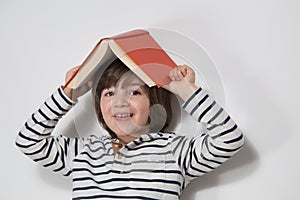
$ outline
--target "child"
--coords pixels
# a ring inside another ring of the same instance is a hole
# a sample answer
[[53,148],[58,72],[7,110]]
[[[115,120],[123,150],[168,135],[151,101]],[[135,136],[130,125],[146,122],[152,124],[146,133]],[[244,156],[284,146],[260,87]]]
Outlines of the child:
[[[77,98],[84,94],[91,87],[88,85],[76,91],[67,87],[63,89],[61,87],[30,117],[21,130],[16,140],[16,144],[25,154],[35,161],[56,172],[61,172],[66,176],[72,175],[73,181],[73,199],[179,199],[183,190],[191,180],[213,170],[227,160],[242,147],[244,140],[242,133],[234,122],[228,115],[202,88],[195,85],[195,72],[187,65],[179,66],[170,72],[171,83],[164,88],[148,87],[119,60],[116,60],[110,64],[92,90],[94,96],[96,113],[99,121],[109,134],[104,134],[99,137],[92,135],[82,139],[62,136],[56,137],[50,135],[58,122],[77,102]],[[184,102],[183,107],[197,122],[206,124],[206,131],[194,137],[190,137],[164,132],[169,124],[172,113],[170,99],[172,93],[178,95]],[[67,73],[67,78],[72,74],[72,70]],[[155,107],[165,109],[151,109]]]

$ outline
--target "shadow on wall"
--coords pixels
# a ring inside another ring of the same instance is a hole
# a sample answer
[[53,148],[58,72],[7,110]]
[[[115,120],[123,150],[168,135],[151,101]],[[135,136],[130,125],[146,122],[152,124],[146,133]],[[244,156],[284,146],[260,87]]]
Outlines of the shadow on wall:
[[[243,121],[241,128],[246,138],[244,148],[227,162],[212,172],[191,182],[182,194],[182,199],[187,200],[202,199],[217,199],[221,198],[217,192],[206,192],[204,197],[201,193],[207,189],[221,187],[228,184],[241,182],[258,171],[260,166],[260,161],[269,154],[273,154],[277,151],[281,151],[285,143],[289,141],[291,132],[289,129],[291,127],[288,115],[284,112],[284,108],[280,107],[278,100],[274,94],[274,88],[268,88],[265,75],[259,72],[255,73],[247,68],[247,65],[239,60],[235,57],[234,69],[229,69],[228,73],[234,72],[240,76],[231,77],[233,76],[227,75],[236,80],[228,82],[228,87],[238,91],[230,94],[237,95],[230,98],[236,101],[231,103],[235,105],[236,109],[241,111],[236,117]],[[238,87],[235,83],[239,83]],[[269,76],[273,75],[270,72]]]

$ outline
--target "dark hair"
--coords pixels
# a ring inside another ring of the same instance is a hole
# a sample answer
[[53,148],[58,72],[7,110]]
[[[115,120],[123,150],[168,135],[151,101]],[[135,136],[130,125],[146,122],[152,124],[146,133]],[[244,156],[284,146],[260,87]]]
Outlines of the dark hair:
[[[142,88],[147,95],[150,101],[150,132],[164,132],[169,125],[171,120],[172,113],[171,102],[172,93],[162,88],[154,87],[148,87],[147,85],[143,85]],[[133,74],[125,64],[119,59],[115,59],[105,70],[102,75],[100,79],[96,83],[93,88],[92,92],[94,96],[94,104],[96,113],[98,120],[103,127],[105,129],[109,132],[112,137],[117,138],[116,134],[107,126],[103,118],[100,105],[101,95],[103,90],[117,85],[118,82],[125,73]]]

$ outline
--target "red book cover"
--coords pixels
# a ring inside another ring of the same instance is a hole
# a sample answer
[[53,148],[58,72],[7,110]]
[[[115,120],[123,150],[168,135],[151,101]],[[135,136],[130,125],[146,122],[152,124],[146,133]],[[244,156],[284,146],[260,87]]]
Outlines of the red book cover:
[[168,76],[170,70],[178,65],[167,55],[167,54],[153,38],[148,31],[142,30],[134,30],[136,31],[129,32],[112,38],[128,56],[132,61],[136,63],[144,73],[152,79],[155,84],[159,87],[167,84],[171,81]]
[[109,47],[115,55],[121,60],[138,76],[150,86],[156,85],[156,86],[160,87],[169,83],[170,81],[169,76],[169,71],[177,65],[160,46],[150,34],[147,30],[138,29],[110,37],[103,38],[98,42],[80,66],[77,72],[66,82],[65,87],[67,86],[73,88],[79,87],[84,78],[88,77],[92,73],[95,68],[99,67],[98,63],[107,58],[105,53]]

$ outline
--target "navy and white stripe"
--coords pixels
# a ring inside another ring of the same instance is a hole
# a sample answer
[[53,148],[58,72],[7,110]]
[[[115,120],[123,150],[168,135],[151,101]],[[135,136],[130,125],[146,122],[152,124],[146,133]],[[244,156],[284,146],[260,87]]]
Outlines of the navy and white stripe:
[[191,180],[211,171],[223,163],[241,148],[243,144],[243,135],[235,123],[228,115],[205,91],[200,88],[184,103],[183,107],[194,119],[207,125],[207,131],[196,137],[188,137],[171,133],[148,133],[123,147],[114,157],[110,136],[106,135],[100,137],[90,136],[82,140],[75,138],[68,138],[64,136],[52,137],[51,133],[58,121],[75,103],[67,98],[60,88],[44,103],[42,107],[31,116],[20,131],[16,141],[17,146],[28,156],[35,161],[57,172],[61,172],[65,175],[71,175],[73,179],[73,199],[179,199],[181,192]]

